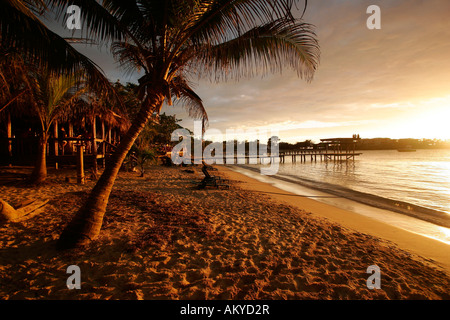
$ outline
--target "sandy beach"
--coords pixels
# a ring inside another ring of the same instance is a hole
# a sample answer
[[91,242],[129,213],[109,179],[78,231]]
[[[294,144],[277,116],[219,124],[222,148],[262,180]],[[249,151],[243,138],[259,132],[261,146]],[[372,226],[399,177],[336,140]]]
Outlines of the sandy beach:
[[[147,172],[146,177],[140,178],[136,172],[121,172],[112,191],[100,238],[85,248],[62,252],[55,249],[56,239],[96,182],[90,181],[83,185],[65,181],[66,176],[75,177],[75,169],[50,170],[48,182],[40,187],[30,187],[12,180],[0,185],[1,198],[14,206],[26,200],[50,200],[42,212],[23,221],[0,224],[0,299],[251,299],[450,299],[450,279],[449,246],[401,230],[310,199],[292,196],[273,187],[222,167],[210,173],[231,179],[230,188],[197,190],[196,186],[202,178],[200,167],[171,167],[153,166]],[[78,265],[81,271],[81,290],[68,290],[66,268],[71,265]],[[375,264],[381,269],[381,289],[368,289],[366,268]],[[2,172],[19,177],[29,172],[29,168],[2,168]]]

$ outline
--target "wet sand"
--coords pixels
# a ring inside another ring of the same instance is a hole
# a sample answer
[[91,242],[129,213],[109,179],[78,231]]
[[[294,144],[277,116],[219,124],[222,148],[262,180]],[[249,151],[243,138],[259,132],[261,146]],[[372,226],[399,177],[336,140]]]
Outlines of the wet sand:
[[[199,167],[152,167],[143,179],[136,173],[121,172],[111,195],[100,238],[85,248],[64,252],[55,251],[56,240],[94,184],[92,180],[84,185],[64,182],[65,175],[74,176],[75,170],[50,170],[49,183],[37,188],[11,182],[0,186],[0,197],[14,206],[27,199],[50,200],[43,212],[23,221],[0,225],[0,299],[450,299],[450,280],[445,263],[437,258],[415,250],[413,244],[396,230],[378,230],[358,222],[353,213],[326,205],[309,199],[264,193],[273,186],[260,183],[221,167],[212,174],[231,178],[230,189],[211,189],[199,190],[195,188],[202,177]],[[66,268],[75,264],[81,268],[81,290],[68,290]],[[381,271],[381,289],[369,290],[365,282],[370,275],[365,272],[369,265],[378,265]],[[23,169],[1,169],[19,172],[24,174]]]

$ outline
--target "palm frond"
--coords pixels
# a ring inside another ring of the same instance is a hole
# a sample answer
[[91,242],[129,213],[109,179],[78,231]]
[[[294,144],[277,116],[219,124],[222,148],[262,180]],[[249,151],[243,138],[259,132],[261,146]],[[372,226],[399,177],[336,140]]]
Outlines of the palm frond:
[[8,109],[10,113],[19,113],[25,109],[25,106],[29,104],[29,102],[31,83],[27,73],[34,67],[26,62],[21,55],[11,51],[8,55],[3,57],[0,61],[0,116],[2,111]]
[[291,13],[292,7],[296,0],[208,0],[200,2],[210,4],[207,11],[200,15],[193,26],[186,34],[197,43],[208,43],[215,44],[229,40],[231,38],[239,37],[242,33],[259,25],[278,19],[294,19]]
[[[86,36],[91,40],[95,40],[106,43],[113,40],[120,40],[124,38],[126,33],[125,29],[120,26],[115,16],[114,17],[102,3],[107,3],[111,1],[81,0],[73,0],[69,1],[65,0],[43,0],[51,11],[55,13],[58,18],[63,17],[65,22],[67,19],[67,8],[72,5],[78,6],[81,10],[81,19],[88,28],[85,29],[90,31]],[[125,3],[131,3],[129,0]],[[122,0],[123,4],[126,2]]]
[[[30,63],[38,65],[58,74],[75,74],[80,75],[84,73],[91,89],[97,90],[103,94],[116,97],[117,103],[121,103],[103,72],[94,62],[76,50],[65,40],[57,34],[48,29],[33,12],[45,8],[45,4],[66,6],[68,1],[57,1],[31,0],[25,1],[9,0],[0,2],[0,47],[10,53],[20,52],[24,59]],[[91,14],[93,21],[88,21],[94,25],[108,18],[111,26],[101,27],[95,30],[100,38],[108,36],[120,38],[122,34],[117,27],[112,26],[114,19],[111,15],[106,15],[107,11],[94,1],[82,1],[77,4],[90,5],[97,10],[98,18],[94,19],[95,14]],[[86,12],[91,10],[81,10]]]
[[183,106],[188,112],[189,116],[195,119],[201,119],[203,123],[203,130],[205,130],[208,123],[208,118],[207,113],[202,100],[195,92],[191,87],[191,86],[183,77],[179,76],[180,77],[176,77],[170,82],[171,92],[175,101]]
[[106,79],[104,75],[96,64],[88,58],[77,51],[58,35],[47,28],[37,17],[32,14],[30,10],[26,11],[26,7],[19,7],[13,6],[8,2],[1,1],[0,6],[1,18],[0,22],[1,34],[0,43],[3,48],[7,48],[11,51],[20,52],[28,62],[38,64],[55,72],[60,74],[77,73],[81,70],[86,72],[92,85],[99,87],[107,85]]
[[57,75],[46,69],[35,69],[33,74],[29,75],[33,78],[32,88],[33,104],[35,111],[39,117],[44,131],[48,130],[51,124],[55,119],[59,118],[61,114],[67,111],[73,104],[87,89],[84,82],[80,76],[74,75]]
[[318,42],[312,25],[298,21],[294,23],[285,19],[280,19],[252,29],[236,38],[214,46],[206,45],[199,49],[198,60],[193,63],[197,69],[199,64],[206,66],[201,73],[205,72],[216,77],[216,80],[230,78],[237,78],[277,72],[281,72],[287,65],[297,72],[300,77],[311,81],[320,59],[320,51]]
[[143,52],[144,50],[129,42],[114,42],[111,46],[111,50],[114,56],[118,62],[130,72],[134,70],[140,71],[142,68],[144,72],[149,73],[149,69],[148,62],[151,58],[151,52],[147,51]]

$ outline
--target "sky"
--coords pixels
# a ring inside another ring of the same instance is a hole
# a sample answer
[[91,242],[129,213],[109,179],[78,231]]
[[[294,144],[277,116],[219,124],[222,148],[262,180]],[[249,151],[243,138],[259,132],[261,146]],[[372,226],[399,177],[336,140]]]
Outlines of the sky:
[[[319,143],[320,138],[349,137],[357,133],[362,138],[405,138],[450,139],[448,123],[450,114],[450,0],[310,0],[303,20],[314,25],[321,51],[320,64],[311,82],[300,79],[295,72],[286,68],[281,74],[217,83],[205,79],[196,83],[195,88],[208,112],[209,126],[205,136],[220,142],[222,136],[212,133],[229,133],[233,130],[241,130],[244,134],[236,138],[243,139],[251,132],[278,136],[281,141],[293,143],[309,139]],[[125,74],[104,49],[79,47],[78,49],[97,62],[111,81],[136,82],[137,75]],[[162,112],[177,115],[182,125],[194,131],[194,122],[187,115],[182,106],[164,106]],[[378,5],[381,11],[381,29],[368,29],[366,21],[372,16],[366,12],[369,5]]]

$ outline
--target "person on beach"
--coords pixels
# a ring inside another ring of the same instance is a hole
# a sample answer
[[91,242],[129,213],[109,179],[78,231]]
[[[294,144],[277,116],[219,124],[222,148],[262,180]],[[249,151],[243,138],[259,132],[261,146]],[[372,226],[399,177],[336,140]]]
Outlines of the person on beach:
[[[67,144],[67,140],[64,140],[60,141],[60,147],[63,154],[64,154],[65,147]],[[60,137],[63,138],[67,138],[67,134],[64,127],[61,128]]]
[[85,143],[86,141],[86,149],[88,153],[92,153],[92,134],[90,132],[86,132],[84,136],[85,140],[86,139]]

